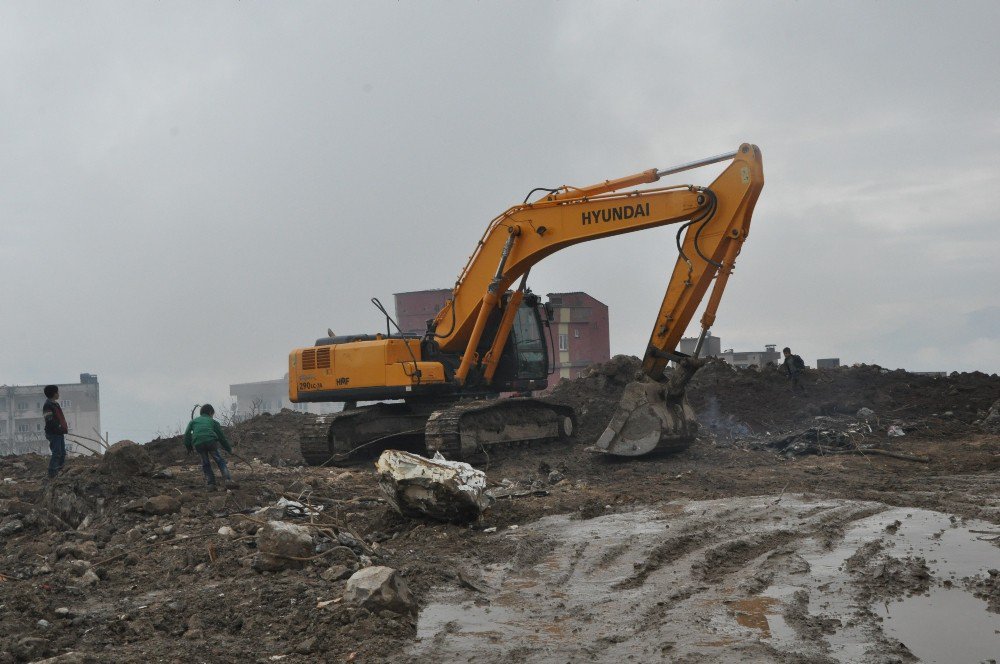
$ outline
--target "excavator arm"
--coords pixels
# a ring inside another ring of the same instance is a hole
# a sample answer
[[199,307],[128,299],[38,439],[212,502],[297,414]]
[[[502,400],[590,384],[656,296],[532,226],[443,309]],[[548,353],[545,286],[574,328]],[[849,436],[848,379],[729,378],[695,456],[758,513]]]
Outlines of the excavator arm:
[[[475,353],[490,315],[509,286],[539,261],[562,248],[586,241],[684,222],[678,233],[680,251],[645,353],[643,371],[658,380],[668,361],[679,357],[673,352],[714,278],[715,286],[702,320],[703,332],[712,324],[724,288],[749,229],[753,209],[764,182],[760,149],[744,143],[736,151],[664,170],[652,169],[627,177],[580,188],[564,187],[534,202],[513,207],[492,220],[455,284],[453,296],[433,321],[433,332],[442,350],[463,355],[455,379],[464,383],[473,364],[479,360]],[[621,191],[627,187],[656,182],[662,176],[726,160],[731,162],[709,187],[682,185],[641,190]],[[502,325],[492,347],[501,347],[510,326]]]

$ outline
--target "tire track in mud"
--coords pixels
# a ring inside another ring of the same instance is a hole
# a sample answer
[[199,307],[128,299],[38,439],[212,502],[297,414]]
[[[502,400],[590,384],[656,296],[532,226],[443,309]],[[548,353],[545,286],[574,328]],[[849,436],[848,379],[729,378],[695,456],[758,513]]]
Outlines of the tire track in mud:
[[456,659],[491,662],[608,661],[720,661],[791,662],[878,661],[882,654],[906,662],[911,655],[885,634],[875,608],[866,605],[877,597],[863,591],[874,573],[882,568],[889,599],[898,595],[897,588],[926,588],[911,583],[911,571],[921,572],[918,564],[899,565],[885,558],[897,529],[884,504],[843,500],[819,500],[788,495],[676,503],[582,520],[550,516],[510,534],[519,550],[509,565],[493,570],[488,583],[494,591],[472,597],[455,593],[426,608],[417,632],[425,640],[411,651],[412,661]]

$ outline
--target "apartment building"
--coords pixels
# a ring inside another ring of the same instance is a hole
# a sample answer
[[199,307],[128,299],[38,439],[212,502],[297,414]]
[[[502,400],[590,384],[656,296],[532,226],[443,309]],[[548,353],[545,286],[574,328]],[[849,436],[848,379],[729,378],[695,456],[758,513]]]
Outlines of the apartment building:
[[[46,399],[43,392],[45,385],[0,385],[0,455],[14,455],[31,453],[48,454],[48,442],[44,434],[44,421],[42,407]],[[56,383],[60,391],[60,401],[71,434],[75,433],[88,438],[97,438],[101,435],[99,382],[95,374],[80,374],[80,383]],[[97,446],[86,441],[75,442],[73,436],[67,436],[66,441],[67,454],[88,455],[92,453],[84,445],[97,450]]]
[[236,414],[238,418],[243,419],[264,413],[276,414],[284,408],[317,414],[325,414],[339,411],[343,405],[339,403],[292,403],[289,399],[288,376],[286,373],[284,378],[280,379],[251,382],[230,385],[230,395],[235,398]]

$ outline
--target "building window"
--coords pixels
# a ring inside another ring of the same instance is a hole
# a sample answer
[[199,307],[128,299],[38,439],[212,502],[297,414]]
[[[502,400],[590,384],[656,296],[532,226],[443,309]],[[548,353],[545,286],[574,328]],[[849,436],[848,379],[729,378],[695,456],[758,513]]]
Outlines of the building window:
[[38,432],[42,431],[42,424],[38,423],[36,423],[35,427],[35,431]]
[[17,405],[18,412],[19,411],[24,411],[28,410],[29,406],[28,402],[24,401],[19,401]]
[[17,424],[17,432],[20,433],[28,433],[29,431],[29,425],[24,423],[21,423]]
[[559,334],[559,351],[568,351],[569,349],[568,338],[568,334]]
[[7,406],[6,402],[6,398],[0,398],[0,410],[6,410]]
[[65,399],[61,399],[60,402],[62,408],[65,409],[72,407],[73,402],[71,401],[73,400]]
[[6,421],[0,420],[0,435],[5,435],[6,433]]
[[580,332],[578,328],[576,329],[574,329],[574,338],[580,338]]

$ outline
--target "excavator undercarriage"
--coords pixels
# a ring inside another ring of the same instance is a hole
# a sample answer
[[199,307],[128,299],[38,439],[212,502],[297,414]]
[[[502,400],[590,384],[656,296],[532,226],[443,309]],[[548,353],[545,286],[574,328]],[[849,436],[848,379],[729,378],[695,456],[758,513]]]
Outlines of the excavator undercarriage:
[[375,404],[318,417],[306,426],[301,445],[303,456],[310,465],[348,465],[372,458],[387,448],[416,448],[430,455],[440,452],[449,459],[477,460],[488,457],[494,449],[515,444],[552,441],[570,438],[575,430],[575,414],[572,408],[534,398],[514,397],[503,399],[485,399],[448,403],[421,401]]

